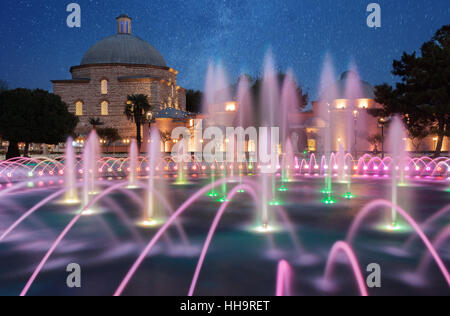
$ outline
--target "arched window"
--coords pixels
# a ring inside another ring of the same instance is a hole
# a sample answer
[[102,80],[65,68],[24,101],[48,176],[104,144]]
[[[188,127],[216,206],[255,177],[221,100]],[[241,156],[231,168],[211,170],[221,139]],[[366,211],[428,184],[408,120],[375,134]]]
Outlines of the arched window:
[[124,23],[126,24],[126,33],[129,34],[129,27],[128,22]]
[[101,104],[101,115],[104,116],[108,116],[109,114],[109,103],[107,101],[103,101]]
[[101,81],[101,94],[104,95],[108,94],[108,80],[104,79],[102,80]]
[[75,105],[75,115],[78,116],[82,116],[83,114],[83,102],[81,101],[77,101]]

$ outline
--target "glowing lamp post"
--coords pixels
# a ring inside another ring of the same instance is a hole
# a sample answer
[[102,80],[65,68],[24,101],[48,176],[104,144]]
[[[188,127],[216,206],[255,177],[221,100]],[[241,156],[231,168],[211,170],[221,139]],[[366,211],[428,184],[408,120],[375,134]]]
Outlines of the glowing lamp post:
[[381,129],[382,133],[382,140],[381,138],[382,144],[382,159],[384,159],[385,155],[384,145],[384,141],[385,137],[384,136],[385,132],[385,128],[386,124],[388,124],[390,120],[390,118],[387,118],[383,117],[378,120],[378,125]]

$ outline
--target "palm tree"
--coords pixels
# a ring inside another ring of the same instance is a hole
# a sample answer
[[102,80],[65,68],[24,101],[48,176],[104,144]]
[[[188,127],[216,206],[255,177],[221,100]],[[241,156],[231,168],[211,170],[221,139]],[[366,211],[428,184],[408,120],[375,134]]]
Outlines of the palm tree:
[[136,140],[138,144],[140,150],[142,141],[141,132],[141,126],[145,123],[147,114],[151,109],[147,96],[142,94],[137,94],[135,95],[129,95],[127,99],[127,103],[125,107],[125,112],[124,112],[128,119],[136,124],[136,134],[137,132]]
[[93,130],[97,130],[98,125],[99,126],[103,126],[104,125],[104,121],[103,123],[100,118],[91,118],[90,117],[89,122],[91,126],[92,124]]

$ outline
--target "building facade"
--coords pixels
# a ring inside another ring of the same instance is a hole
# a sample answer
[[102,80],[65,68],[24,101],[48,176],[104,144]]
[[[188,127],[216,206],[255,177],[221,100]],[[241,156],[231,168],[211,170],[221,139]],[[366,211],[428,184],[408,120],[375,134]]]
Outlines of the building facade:
[[[313,102],[313,111],[308,113],[309,119],[305,121],[305,125],[308,141],[308,150],[314,152],[324,150],[324,131],[330,121],[331,151],[338,151],[341,146],[344,150],[357,156],[367,153],[378,153],[386,149],[387,140],[389,133],[389,118],[379,119],[371,115],[368,110],[383,107],[375,101],[374,87],[367,82],[360,79],[358,75],[350,70],[343,73],[338,81],[324,92],[319,101]],[[431,135],[422,140],[412,139],[408,137],[405,141],[407,151],[420,153],[435,152],[438,139],[436,135]],[[448,137],[445,137],[441,152],[446,152],[450,150]],[[326,113],[323,109],[325,103],[329,109],[329,119]]]
[[[186,101],[185,90],[177,84],[177,71],[167,66],[165,59],[157,50],[147,42],[132,34],[132,19],[124,14],[117,18],[117,34],[103,39],[92,46],[83,57],[80,65],[74,66],[70,69],[72,78],[68,80],[53,80],[54,93],[60,95],[63,101],[67,103],[70,111],[79,117],[80,121],[76,131],[81,137],[85,137],[91,130],[90,119],[99,119],[104,123],[104,127],[117,128],[121,137],[126,140],[136,137],[136,127],[134,123],[128,120],[124,112],[128,95],[143,94],[148,97],[155,118],[161,110],[170,109],[186,111]],[[143,128],[142,132],[146,136]]]

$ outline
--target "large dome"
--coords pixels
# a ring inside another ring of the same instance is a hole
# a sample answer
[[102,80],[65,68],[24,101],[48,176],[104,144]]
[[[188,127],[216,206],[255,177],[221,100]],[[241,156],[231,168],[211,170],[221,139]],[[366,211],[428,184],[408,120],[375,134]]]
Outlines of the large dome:
[[92,46],[84,56],[81,62],[81,65],[95,64],[131,64],[150,65],[163,67],[167,67],[165,60],[159,51],[147,42],[131,34],[117,34],[101,40]]

